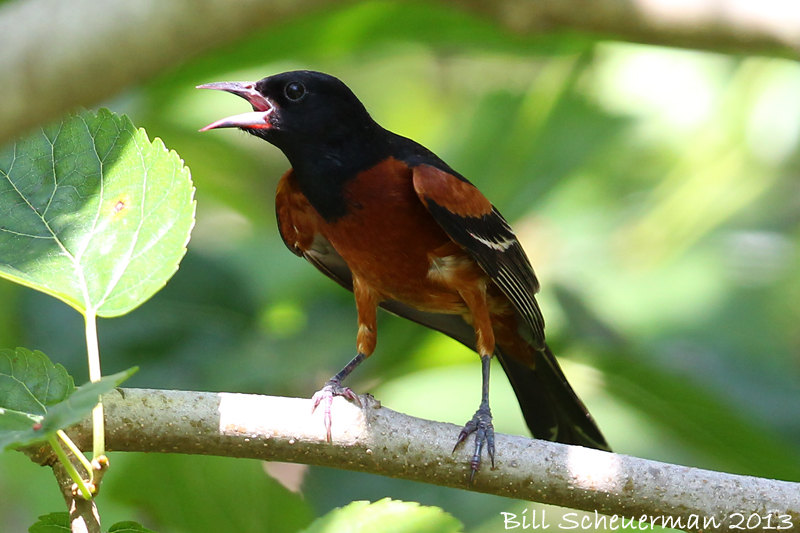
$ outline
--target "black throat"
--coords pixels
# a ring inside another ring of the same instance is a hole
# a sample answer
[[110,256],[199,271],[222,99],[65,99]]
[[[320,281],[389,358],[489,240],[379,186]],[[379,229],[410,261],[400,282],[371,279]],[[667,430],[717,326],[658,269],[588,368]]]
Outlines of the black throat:
[[385,142],[388,132],[373,122],[374,126],[355,132],[351,131],[342,136],[330,136],[323,141],[291,143],[281,148],[290,163],[301,190],[313,208],[328,222],[334,222],[358,206],[349,204],[345,194],[347,183],[361,173],[369,169],[388,157],[391,151],[389,143]]

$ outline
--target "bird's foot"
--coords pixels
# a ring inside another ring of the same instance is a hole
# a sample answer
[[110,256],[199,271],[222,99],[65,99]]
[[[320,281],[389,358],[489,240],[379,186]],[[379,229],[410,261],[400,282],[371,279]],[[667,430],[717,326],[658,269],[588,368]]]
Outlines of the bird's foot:
[[339,380],[331,379],[323,387],[312,396],[312,414],[320,404],[324,404],[324,422],[326,430],[326,440],[331,443],[331,408],[334,396],[342,396],[349,400],[355,402],[359,407],[363,407],[358,397],[350,388],[342,386]]
[[494,468],[495,450],[494,435],[494,431],[491,412],[487,404],[482,404],[476,412],[472,419],[465,425],[459,435],[453,451],[473,433],[475,433],[475,447],[473,456],[470,461],[471,472],[470,477],[470,484],[473,481],[475,474],[479,468],[481,461],[482,450],[485,445],[491,459],[493,469]]

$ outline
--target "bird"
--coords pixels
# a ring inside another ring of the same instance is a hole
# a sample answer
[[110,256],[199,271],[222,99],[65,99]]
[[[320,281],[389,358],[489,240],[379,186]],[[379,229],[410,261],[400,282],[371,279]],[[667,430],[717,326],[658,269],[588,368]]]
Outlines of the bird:
[[535,296],[540,286],[532,266],[509,223],[477,187],[423,145],[385,129],[376,122],[356,95],[339,78],[317,71],[299,70],[271,75],[256,82],[214,82],[197,88],[227,91],[248,101],[253,110],[224,118],[201,129],[237,128],[266,141],[283,152],[291,167],[278,182],[275,203],[279,232],[287,248],[343,287],[354,293],[358,322],[355,357],[312,396],[313,410],[323,405],[327,441],[331,440],[331,402],[337,395],[361,405],[357,395],[341,382],[375,351],[377,339],[377,311],[378,307],[445,334],[476,351],[480,358],[482,382],[479,407],[457,436],[453,452],[474,433],[475,439],[469,465],[471,482],[480,467],[484,447],[495,467],[495,436],[489,398],[490,360],[496,355],[514,390],[527,426],[535,438],[611,451],[595,421],[568,382],[545,340],[543,317]]

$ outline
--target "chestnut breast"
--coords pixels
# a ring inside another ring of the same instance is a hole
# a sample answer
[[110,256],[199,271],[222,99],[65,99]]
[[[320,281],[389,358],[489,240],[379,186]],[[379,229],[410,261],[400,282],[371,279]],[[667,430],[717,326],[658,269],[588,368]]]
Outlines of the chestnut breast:
[[466,309],[457,291],[431,274],[432,258],[455,255],[479,268],[458,245],[454,243],[429,212],[414,190],[412,172],[405,164],[394,159],[389,159],[370,170],[362,173],[345,185],[345,199],[349,204],[348,214],[323,228],[324,235],[357,275],[382,297],[398,300],[420,309],[440,312],[463,313]]

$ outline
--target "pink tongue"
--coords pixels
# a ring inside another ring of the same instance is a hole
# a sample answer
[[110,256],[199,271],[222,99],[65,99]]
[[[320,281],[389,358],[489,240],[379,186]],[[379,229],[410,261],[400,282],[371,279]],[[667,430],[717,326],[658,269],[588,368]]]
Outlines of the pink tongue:
[[269,117],[272,113],[272,109],[265,111],[254,111],[240,114],[224,118],[212,123],[201,129],[199,131],[203,132],[213,129],[231,127],[244,127],[256,129],[267,129],[271,127],[269,123]]

